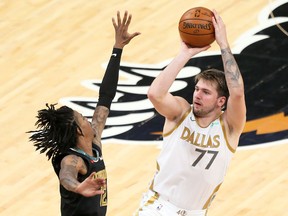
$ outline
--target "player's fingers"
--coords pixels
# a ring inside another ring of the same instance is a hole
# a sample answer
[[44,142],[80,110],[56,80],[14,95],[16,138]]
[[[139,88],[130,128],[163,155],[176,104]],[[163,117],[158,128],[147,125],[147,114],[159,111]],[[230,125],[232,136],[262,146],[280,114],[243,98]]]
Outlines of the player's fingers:
[[132,34],[131,33],[130,40],[137,36],[141,34],[140,32],[136,32]]
[[100,185],[104,185],[105,183],[105,179],[101,178],[97,178],[96,180],[95,178],[96,183]]
[[102,190],[97,190],[96,192],[95,190],[95,195],[105,194],[104,193],[104,191]]
[[121,20],[120,13],[121,12],[117,11],[117,22],[119,27],[121,24]]
[[129,12],[125,11],[124,16],[122,22],[122,23],[125,27],[126,24],[128,13]]
[[124,24],[128,27],[131,21],[132,17],[131,13],[128,17],[127,22]]
[[115,29],[117,28],[117,26],[116,22],[114,18],[112,18],[112,22]]
[[218,16],[218,12],[214,9],[213,10],[214,17]]
[[213,9],[213,11],[214,17],[213,15],[212,21],[213,19],[214,18],[217,23],[220,21],[222,21],[222,19],[215,9]]
[[97,175],[96,177],[96,172],[92,172],[89,177],[89,178],[94,179],[96,179]]

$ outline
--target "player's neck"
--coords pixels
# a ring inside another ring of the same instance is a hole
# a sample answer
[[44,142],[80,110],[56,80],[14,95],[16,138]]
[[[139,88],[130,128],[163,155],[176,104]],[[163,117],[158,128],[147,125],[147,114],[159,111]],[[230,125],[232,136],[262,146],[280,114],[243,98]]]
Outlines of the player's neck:
[[219,112],[215,112],[208,114],[204,116],[198,116],[194,114],[198,125],[203,128],[206,128],[207,127],[220,116],[222,112],[221,111]]
[[81,137],[77,139],[79,140],[78,141],[76,147],[81,150],[88,154],[88,155],[93,156],[92,146],[92,142],[85,140],[85,138]]

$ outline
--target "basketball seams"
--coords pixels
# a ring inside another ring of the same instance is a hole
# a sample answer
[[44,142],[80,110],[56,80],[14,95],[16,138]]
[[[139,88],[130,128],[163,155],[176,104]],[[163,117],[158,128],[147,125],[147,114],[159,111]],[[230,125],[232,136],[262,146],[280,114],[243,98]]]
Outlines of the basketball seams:
[[180,31],[184,34],[186,34],[196,36],[198,37],[199,35],[199,37],[204,36],[213,35],[213,33],[202,34],[200,35],[195,34],[181,31],[182,30],[178,30]]
[[210,21],[203,19],[199,18],[195,18],[191,19],[192,18],[189,18],[185,19],[181,19],[181,21],[179,23],[189,20],[201,21],[205,21],[211,23],[213,22],[211,21]]

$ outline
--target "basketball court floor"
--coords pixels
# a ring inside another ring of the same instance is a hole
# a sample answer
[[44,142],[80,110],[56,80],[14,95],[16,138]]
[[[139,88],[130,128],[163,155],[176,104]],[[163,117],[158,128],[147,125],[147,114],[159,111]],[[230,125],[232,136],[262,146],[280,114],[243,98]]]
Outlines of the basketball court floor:
[[[125,47],[122,57],[120,79],[116,97],[111,107],[111,115],[107,122],[107,127],[103,134],[103,152],[108,174],[108,216],[130,216],[137,208],[143,192],[145,192],[156,168],[156,159],[161,147],[161,133],[163,120],[155,111],[146,96],[147,89],[153,79],[171,60],[178,53],[179,43],[178,22],[182,14],[192,7],[201,6],[217,10],[226,24],[230,45],[244,78],[247,109],[247,122],[240,140],[239,147],[228,170],[227,176],[209,210],[209,216],[287,216],[288,192],[288,51],[288,0],[262,0],[254,1],[240,0],[219,1],[205,0],[201,1],[129,0],[91,0],[87,1],[75,0],[0,0],[0,110],[1,114],[0,143],[0,215],[7,216],[60,215],[58,181],[50,162],[42,155],[35,151],[25,132],[34,128],[35,118],[38,110],[44,108],[46,103],[70,106],[89,118],[97,102],[98,88],[111,53],[114,40],[114,31],[111,19],[116,16],[117,9],[123,14],[127,9],[133,16],[129,32],[139,31],[142,33]],[[222,63],[216,41],[209,50],[194,58],[187,64],[186,68],[196,70],[214,67],[221,69]],[[191,101],[192,78],[195,74],[189,72],[178,78],[179,83],[184,84],[174,88],[175,93],[183,96]]]

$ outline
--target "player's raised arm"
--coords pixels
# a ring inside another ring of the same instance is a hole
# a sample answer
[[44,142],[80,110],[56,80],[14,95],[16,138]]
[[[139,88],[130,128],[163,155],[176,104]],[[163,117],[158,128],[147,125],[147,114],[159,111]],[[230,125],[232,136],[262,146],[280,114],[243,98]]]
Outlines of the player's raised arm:
[[128,28],[132,18],[132,14],[128,15],[126,10],[122,19],[121,18],[119,10],[117,13],[117,22],[113,17],[112,22],[114,27],[115,33],[115,43],[113,47],[112,53],[107,67],[100,87],[99,98],[92,120],[92,126],[94,130],[96,135],[94,139],[94,143],[95,143],[101,147],[101,136],[105,126],[106,120],[109,114],[110,107],[113,99],[115,96],[118,82],[120,62],[122,54],[123,48],[135,37],[141,33],[135,32],[132,34],[128,33]]
[[226,27],[222,19],[214,9],[214,15],[213,22],[215,29],[216,40],[221,50],[221,52],[226,80],[229,91],[229,98],[227,104],[227,110],[226,108],[225,118],[228,124],[231,131],[236,132],[239,137],[245,125],[246,117],[246,110],[244,90],[244,85],[243,81],[242,76],[237,63],[231,51],[227,38],[226,31]]
[[182,41],[181,42],[180,52],[172,61],[154,80],[151,85],[148,91],[148,98],[153,104],[155,108],[158,112],[169,120],[176,121],[180,118],[185,111],[190,107],[189,103],[183,98],[173,96],[169,91],[170,88],[175,80],[177,76],[188,61],[191,58],[198,53],[208,49],[211,46],[206,46],[202,48],[192,48],[187,44]]

